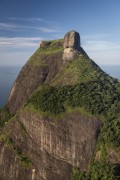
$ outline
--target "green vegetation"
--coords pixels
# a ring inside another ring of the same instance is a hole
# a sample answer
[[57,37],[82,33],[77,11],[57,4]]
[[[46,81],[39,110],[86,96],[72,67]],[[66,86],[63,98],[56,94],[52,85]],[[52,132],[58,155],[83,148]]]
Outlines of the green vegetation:
[[19,159],[21,166],[26,167],[31,167],[32,166],[32,162],[26,155],[22,153],[23,152],[18,149],[15,149],[17,156]]
[[[112,78],[102,72],[97,74],[97,75],[93,73],[93,76],[90,77],[95,79],[91,80],[86,78],[85,82],[75,85],[55,86],[45,85],[39,88],[32,96],[29,101],[26,105],[27,108],[32,107],[36,111],[42,114],[58,116],[63,115],[66,113],[75,109],[79,110],[84,109],[92,115],[99,117],[103,122],[103,126],[100,133],[97,146],[97,150],[99,150],[101,154],[101,157],[99,161],[94,160],[90,164],[88,172],[83,172],[78,169],[74,171],[73,176],[73,180],[85,180],[89,179],[92,180],[105,179],[116,180],[120,178],[117,175],[117,165],[114,165],[107,163],[107,148],[111,147],[116,150],[120,155],[120,148],[119,150],[120,144],[120,83],[116,80]],[[100,71],[98,67],[98,71]]]
[[114,165],[111,165],[104,162],[105,163],[94,162],[93,161],[90,165],[89,171],[87,172],[83,172],[79,170],[81,169],[77,169],[73,170],[73,173],[72,180],[119,180],[119,177],[116,176],[116,169]]
[[4,135],[2,135],[3,139],[3,140],[6,144],[7,146],[13,149],[13,150],[16,154],[18,158],[21,165],[22,166],[27,168],[32,166],[32,162],[20,149],[16,146],[12,137]]
[[6,139],[6,135],[5,134],[1,134],[0,137],[0,142],[4,142]]
[[72,180],[119,180],[120,176],[119,177],[118,172],[120,168],[119,166],[114,164],[109,164],[107,161],[106,163],[107,153],[105,148],[104,145],[101,149],[101,158],[99,160],[95,160],[94,157],[89,164],[88,171],[82,171],[78,168],[75,168],[73,171],[73,173]]
[[106,80],[106,83],[100,80],[96,81],[91,81],[87,83],[82,83],[78,85],[72,86],[53,87],[48,85],[43,86],[33,94],[28,103],[30,103],[35,106],[35,108],[44,112],[46,111],[57,114],[60,113],[65,112],[67,107],[65,106],[76,107],[84,107],[85,109],[93,114],[103,115],[107,118],[114,119],[115,117],[120,115],[120,111],[119,107],[120,103],[120,93],[118,89],[117,88],[117,82],[113,81],[111,82]]
[[[94,115],[96,115],[100,117],[104,120],[104,125],[101,131],[101,135],[99,139],[99,141],[105,142],[106,143],[110,145],[110,146],[114,144],[115,147],[119,147],[120,143],[120,129],[119,131],[120,123],[120,118],[119,120],[120,114],[120,92],[118,86],[118,82],[114,80],[110,81],[106,79],[103,81],[99,79],[98,81],[91,81],[88,83],[83,83],[78,85],[72,86],[54,87],[46,85],[42,86],[39,90],[35,92],[28,102],[28,106],[30,105],[34,106],[35,109],[39,111],[51,114],[58,115],[61,113],[65,113],[69,107],[73,108],[73,109],[77,107],[86,109],[89,112]],[[104,132],[106,134],[103,136]]]
[[54,56],[55,54],[59,54],[58,53],[63,51],[63,47],[58,44],[60,44],[64,41],[61,39],[60,40],[48,41],[44,41],[46,45],[47,46],[38,48],[38,50],[32,55],[30,59],[27,63],[31,63],[30,62],[34,65],[39,65],[37,66],[44,65],[42,66],[46,65],[44,60],[49,56],[50,57]]
[[6,107],[4,107],[0,109],[0,127],[3,127],[13,116],[13,114],[12,116]]
[[70,62],[68,64],[62,71],[60,71],[53,81],[52,85],[74,85],[79,83],[83,83],[96,80],[97,78],[101,78],[100,79],[105,76],[105,74],[92,60],[85,56],[78,55],[77,58]]

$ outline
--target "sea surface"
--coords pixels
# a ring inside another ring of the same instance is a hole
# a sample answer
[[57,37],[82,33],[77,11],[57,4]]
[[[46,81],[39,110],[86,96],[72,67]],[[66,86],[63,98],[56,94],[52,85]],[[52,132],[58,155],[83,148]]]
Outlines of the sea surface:
[[7,101],[11,90],[14,82],[18,75],[18,74],[20,71],[22,67],[16,66],[3,66],[1,67],[0,65],[0,107],[4,106]]
[[[12,87],[14,82],[18,75],[22,67],[20,66],[3,66],[1,67],[0,65],[0,107],[4,106],[7,101]],[[111,76],[120,80],[120,64],[119,66],[115,66],[101,65],[100,67],[108,74]]]

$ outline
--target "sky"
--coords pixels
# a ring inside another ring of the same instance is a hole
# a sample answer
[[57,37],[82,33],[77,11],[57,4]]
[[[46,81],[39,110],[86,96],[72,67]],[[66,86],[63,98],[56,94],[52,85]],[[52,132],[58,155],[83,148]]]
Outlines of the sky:
[[66,33],[71,30],[75,30],[80,33],[81,41],[81,45],[87,53],[91,59],[92,59],[99,65],[120,65],[120,0],[55,0],[0,0],[0,66],[19,66],[23,66],[32,54],[39,48],[41,40],[47,40],[63,38]]

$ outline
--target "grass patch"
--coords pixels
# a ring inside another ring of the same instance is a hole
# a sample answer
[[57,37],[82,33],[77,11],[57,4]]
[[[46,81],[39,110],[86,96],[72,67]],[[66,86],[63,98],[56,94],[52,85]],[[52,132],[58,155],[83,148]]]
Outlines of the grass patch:
[[27,132],[27,131],[24,125],[23,126],[23,122],[22,124],[18,119],[18,122],[20,126],[21,132],[23,135],[28,133]]
[[18,158],[21,165],[21,166],[26,167],[31,167],[32,166],[32,162],[20,149],[14,148],[14,149],[16,153]]
[[5,143],[8,147],[12,148],[15,153],[16,154],[18,159],[19,159],[20,165],[26,168],[28,168],[32,166],[32,162],[21,150],[17,147],[16,146],[13,139],[12,138],[12,137],[7,136],[6,140],[5,138]]
[[4,107],[0,109],[0,127],[4,127],[5,125],[13,116],[6,107]]
[[27,63],[31,62],[33,65],[37,65],[37,66],[39,65],[44,66],[46,65],[44,60],[49,56],[52,56],[58,53],[63,51],[63,47],[61,46],[59,46],[59,42],[60,44],[63,40],[61,38],[60,40],[48,41],[46,41],[46,45],[47,43],[50,44],[46,47],[41,48],[43,47],[41,47],[37,49],[37,50],[31,57]]
[[95,80],[98,78],[103,78],[105,77],[105,73],[90,59],[84,56],[82,56],[78,55],[77,58],[72,61],[68,63],[67,67],[63,68],[63,70],[59,72],[57,76],[53,80],[53,85],[74,85],[79,83],[83,83]]
[[6,140],[6,135],[5,134],[1,134],[0,137],[0,142],[5,142]]

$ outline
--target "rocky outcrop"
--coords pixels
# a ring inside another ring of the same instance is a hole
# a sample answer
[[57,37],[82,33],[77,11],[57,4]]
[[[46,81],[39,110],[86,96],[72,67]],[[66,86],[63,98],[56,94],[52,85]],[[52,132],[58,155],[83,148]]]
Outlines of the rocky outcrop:
[[[62,47],[63,45],[63,39],[58,39],[60,40],[50,41],[41,41],[40,46],[40,48],[47,48],[51,46],[52,45],[53,46]],[[54,43],[53,44],[53,42],[54,42]]]
[[74,60],[77,56],[78,54],[82,56],[84,55],[84,56],[88,57],[88,56],[82,48],[81,46],[80,37],[79,33],[75,31],[71,31],[67,33],[64,38],[63,47],[64,47],[63,58],[62,58],[64,63],[66,63],[66,62]]
[[64,42],[63,47],[66,48],[72,48],[78,50],[79,50],[80,46],[80,36],[78,32],[74,31],[71,31],[67,33],[64,38]]

